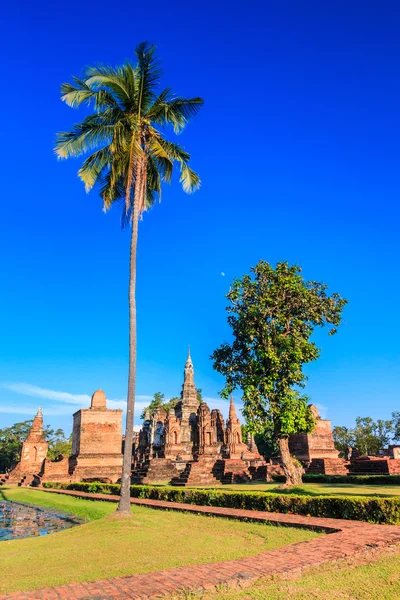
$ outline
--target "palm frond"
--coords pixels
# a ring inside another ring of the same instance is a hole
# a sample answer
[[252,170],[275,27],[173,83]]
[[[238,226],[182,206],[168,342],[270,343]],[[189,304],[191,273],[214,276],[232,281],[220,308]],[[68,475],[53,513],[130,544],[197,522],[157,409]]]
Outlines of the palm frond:
[[94,125],[86,129],[83,124],[75,124],[74,129],[69,132],[61,132],[57,134],[55,152],[59,158],[77,157],[83,154],[99,145],[106,146],[112,141],[114,126]]
[[197,115],[204,103],[203,99],[198,97],[185,99],[185,98],[178,97],[171,100],[166,99],[165,101],[157,103],[158,98],[149,111],[147,117],[159,125],[172,125],[175,133],[178,134],[183,130],[191,118]]
[[104,88],[110,92],[121,103],[124,108],[130,107],[132,100],[124,78],[124,72],[120,69],[116,69],[112,67],[103,65],[89,66],[85,72],[86,78],[85,83],[92,89],[96,90],[100,88]]
[[110,168],[112,160],[112,155],[109,146],[95,152],[91,155],[83,162],[82,166],[78,171],[78,175],[85,185],[85,191],[89,192],[101,177],[106,168]]
[[150,133],[151,133],[149,145],[150,153],[157,157],[161,157],[168,158],[170,161],[187,162],[190,160],[190,154],[184,150],[181,146],[175,143],[169,141],[164,138],[155,130],[151,128]]
[[188,193],[192,193],[200,188],[201,182],[199,177],[187,164],[181,163],[181,172],[180,181],[185,192]]
[[157,96],[156,92],[161,76],[161,66],[158,58],[155,54],[157,47],[147,42],[142,42],[136,47],[135,51],[138,61],[136,70],[138,81],[138,94],[137,103],[140,114],[145,115],[150,107],[154,102]]

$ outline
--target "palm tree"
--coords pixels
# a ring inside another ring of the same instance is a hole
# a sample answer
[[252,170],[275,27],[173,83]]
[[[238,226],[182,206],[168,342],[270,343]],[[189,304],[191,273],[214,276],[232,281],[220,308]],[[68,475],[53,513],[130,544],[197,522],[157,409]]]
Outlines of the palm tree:
[[203,104],[202,98],[185,98],[173,95],[170,88],[160,91],[159,86],[161,75],[160,64],[155,54],[155,46],[143,41],[135,50],[137,62],[134,66],[128,62],[116,68],[105,66],[87,67],[83,79],[74,78],[74,84],[64,83],[61,88],[61,99],[70,107],[77,108],[83,104],[94,106],[94,112],[73,127],[72,131],[58,133],[55,151],[59,158],[75,157],[93,151],[84,161],[78,172],[88,193],[97,183],[103,202],[103,209],[107,210],[116,202],[123,202],[122,222],[131,226],[129,289],[129,366],[125,445],[121,483],[121,494],[118,511],[130,515],[130,482],[136,374],[136,261],[139,219],[142,213],[154,204],[155,200],[161,198],[161,183],[171,181],[174,164],[178,163],[180,170],[180,181],[185,192],[191,193],[200,187],[200,178],[189,166],[190,155],[179,145],[165,139],[163,132],[166,126],[171,125],[177,135],[183,130],[189,119],[197,114]]

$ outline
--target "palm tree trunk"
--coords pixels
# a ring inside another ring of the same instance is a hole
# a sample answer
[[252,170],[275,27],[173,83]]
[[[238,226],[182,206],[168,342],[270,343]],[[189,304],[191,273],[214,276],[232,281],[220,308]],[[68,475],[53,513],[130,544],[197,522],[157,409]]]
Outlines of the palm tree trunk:
[[283,468],[286,479],[285,487],[290,487],[302,484],[302,468],[295,465],[290,454],[289,447],[288,438],[279,438],[278,441],[282,463]]
[[132,226],[130,250],[129,301],[129,363],[128,386],[125,440],[121,484],[120,499],[117,511],[124,514],[130,514],[130,489],[131,481],[132,449],[134,418],[135,390],[136,386],[136,278],[136,267],[139,213],[139,208],[141,189],[141,185],[140,168],[138,171],[135,185],[134,206],[132,220]]

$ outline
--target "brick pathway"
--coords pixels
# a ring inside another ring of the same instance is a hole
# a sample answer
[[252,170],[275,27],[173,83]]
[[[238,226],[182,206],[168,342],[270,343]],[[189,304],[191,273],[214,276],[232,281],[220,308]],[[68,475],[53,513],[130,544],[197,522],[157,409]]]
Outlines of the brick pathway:
[[[131,503],[155,508],[184,511],[193,513],[274,523],[323,530],[330,533],[312,540],[299,543],[245,558],[223,562],[168,569],[151,573],[120,577],[95,582],[75,583],[23,593],[19,592],[0,596],[0,600],[12,599],[17,600],[115,600],[155,598],[173,594],[180,591],[184,588],[198,590],[210,589],[219,584],[232,584],[245,580],[254,580],[268,575],[299,572],[305,568],[321,565],[326,562],[359,555],[374,549],[400,544],[400,526],[376,525],[355,521],[320,518],[256,511],[192,505],[153,500],[132,498]],[[119,500],[118,496],[59,490],[51,490],[52,493],[62,493],[74,496],[115,502]]]

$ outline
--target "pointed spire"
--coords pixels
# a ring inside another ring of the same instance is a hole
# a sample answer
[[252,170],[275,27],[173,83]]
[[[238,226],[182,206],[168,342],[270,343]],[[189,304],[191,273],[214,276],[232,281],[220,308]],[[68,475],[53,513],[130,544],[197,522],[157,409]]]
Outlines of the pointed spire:
[[194,369],[191,357],[190,350],[190,345],[188,348],[188,353],[187,358],[184,369],[184,382],[189,382],[193,384],[194,384]]
[[35,441],[37,442],[42,440],[43,436],[43,420],[42,407],[39,408],[33,420],[31,428],[25,441]]
[[188,353],[186,362],[186,366],[190,366],[189,365],[193,366],[193,365],[190,352],[190,344],[188,347]]
[[230,395],[229,420],[231,420],[229,421],[237,420],[236,410],[235,408],[232,392]]

